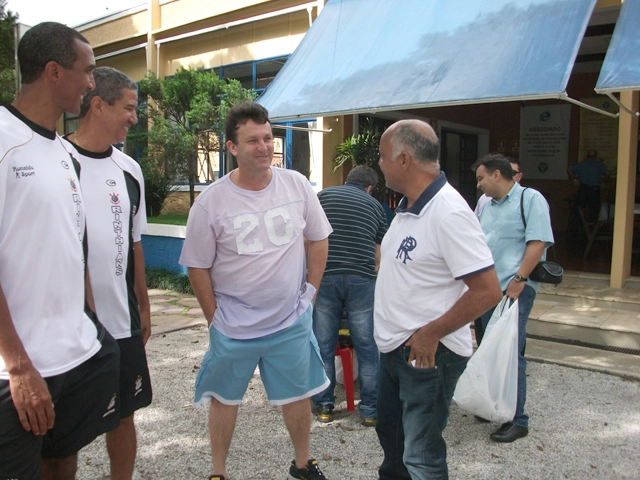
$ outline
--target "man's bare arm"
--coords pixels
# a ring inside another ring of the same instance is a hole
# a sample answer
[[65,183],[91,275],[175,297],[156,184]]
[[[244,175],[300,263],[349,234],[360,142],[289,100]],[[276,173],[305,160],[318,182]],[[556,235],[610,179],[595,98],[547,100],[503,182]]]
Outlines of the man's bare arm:
[[0,355],[3,359],[7,368],[12,399],[18,413],[20,421],[24,429],[31,432],[35,435],[44,435],[54,424],[55,415],[54,408],[47,384],[31,362],[22,342],[17,333],[11,317],[8,305],[1,286],[0,287]]
[[134,262],[134,291],[137,300],[140,317],[143,342],[145,346],[151,334],[151,319],[150,306],[146,281],[143,247],[141,242],[133,242]]
[[210,326],[217,306],[212,286],[210,274],[210,270],[208,269],[195,268],[189,267],[188,270],[188,274],[191,285],[195,295],[198,300],[208,324]]
[[307,279],[308,283],[312,284],[316,290],[319,290],[320,285],[324,272],[328,256],[328,237],[318,241],[308,241],[307,256]]
[[435,366],[435,355],[440,339],[474,320],[499,303],[502,297],[502,292],[494,268],[463,279],[468,289],[449,311],[436,320],[422,327],[415,332],[405,344],[411,347],[409,362],[415,360],[415,367],[429,368]]
[[87,265],[85,268],[85,293],[86,301],[88,306],[92,312],[96,313],[95,299],[94,299],[91,282],[89,268]]

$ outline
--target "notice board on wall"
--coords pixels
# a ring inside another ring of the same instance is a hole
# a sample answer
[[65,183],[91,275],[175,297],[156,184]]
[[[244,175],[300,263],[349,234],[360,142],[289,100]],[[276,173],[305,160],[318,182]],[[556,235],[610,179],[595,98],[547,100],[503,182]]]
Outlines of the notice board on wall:
[[567,179],[568,153],[571,105],[554,104],[551,105],[522,106],[520,116],[520,162],[525,178],[550,180]]

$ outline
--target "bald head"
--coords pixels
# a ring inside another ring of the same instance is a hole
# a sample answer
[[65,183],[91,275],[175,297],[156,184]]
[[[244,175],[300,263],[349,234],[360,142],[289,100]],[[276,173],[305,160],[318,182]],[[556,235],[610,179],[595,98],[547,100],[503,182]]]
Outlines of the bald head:
[[396,157],[405,151],[420,164],[434,164],[439,165],[440,144],[436,134],[432,127],[426,122],[414,119],[408,119],[399,121],[391,125],[382,136],[389,136],[393,152],[393,157]]

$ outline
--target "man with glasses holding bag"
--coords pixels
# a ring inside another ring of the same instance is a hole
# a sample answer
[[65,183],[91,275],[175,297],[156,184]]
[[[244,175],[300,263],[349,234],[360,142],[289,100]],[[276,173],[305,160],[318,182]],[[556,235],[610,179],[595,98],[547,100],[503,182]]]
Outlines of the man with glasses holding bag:
[[[520,168],[519,160],[511,157],[506,157],[512,168],[512,178],[516,183],[520,184],[523,174]],[[478,199],[474,212],[478,218],[483,209],[492,199],[492,198],[483,193]],[[474,321],[474,328],[476,344],[479,346],[484,335],[484,330],[481,319],[479,318]]]
[[[541,193],[529,188],[525,189],[514,180],[513,169],[507,158],[499,154],[487,154],[472,167],[476,172],[477,186],[491,199],[477,215],[494,259],[496,272],[502,289],[506,296],[513,300],[519,299],[518,326],[518,387],[516,412],[513,420],[503,425],[489,437],[496,442],[509,443],[526,436],[528,432],[528,417],[524,412],[526,397],[526,360],[524,356],[524,348],[526,340],[526,323],[536,295],[538,283],[527,278],[544,256],[547,248],[554,244],[548,205]],[[493,308],[480,317],[485,328],[493,313]]]

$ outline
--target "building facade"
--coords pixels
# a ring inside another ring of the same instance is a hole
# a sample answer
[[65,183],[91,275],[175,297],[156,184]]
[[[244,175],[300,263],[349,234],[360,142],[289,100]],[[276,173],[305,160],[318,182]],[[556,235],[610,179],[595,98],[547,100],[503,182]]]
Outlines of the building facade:
[[[212,69],[223,78],[234,78],[259,93],[270,83],[296,49],[330,0],[149,0],[138,7],[85,23],[76,27],[91,42],[98,64],[120,69],[137,81],[150,70],[160,78],[172,75],[179,67]],[[569,226],[573,200],[577,188],[567,179],[566,168],[581,160],[588,149],[597,148],[610,170],[621,174],[618,148],[620,135],[624,133],[636,147],[626,154],[631,163],[622,174],[633,177],[633,185],[626,184],[623,192],[615,175],[603,188],[603,203],[620,203],[616,195],[634,198],[637,173],[637,119],[622,133],[619,120],[563,100],[550,98],[521,101],[484,102],[423,108],[399,109],[376,112],[372,118],[381,129],[397,119],[411,117],[425,119],[435,127],[442,141],[442,167],[451,182],[474,207],[477,194],[474,175],[468,167],[484,154],[494,150],[523,160],[525,148],[535,149],[525,131],[532,115],[557,114],[562,120],[563,137],[549,135],[543,141],[557,142],[554,161],[523,162],[525,183],[541,191],[550,203],[553,226],[557,238],[561,238]],[[343,169],[333,172],[335,147],[358,128],[366,116],[361,113],[303,117],[275,122],[276,160],[280,166],[297,169],[306,175],[317,190],[342,183],[347,173]],[[591,16],[566,88],[569,97],[613,114],[618,111],[617,105],[605,96],[595,94],[594,89],[622,4],[621,0],[597,0]],[[212,169],[217,175],[200,177],[205,183],[230,170],[230,166],[222,154]],[[623,266],[619,278],[628,275],[629,266]],[[629,220],[625,219],[625,235],[629,237]],[[68,119],[65,128],[73,129],[73,119]]]

